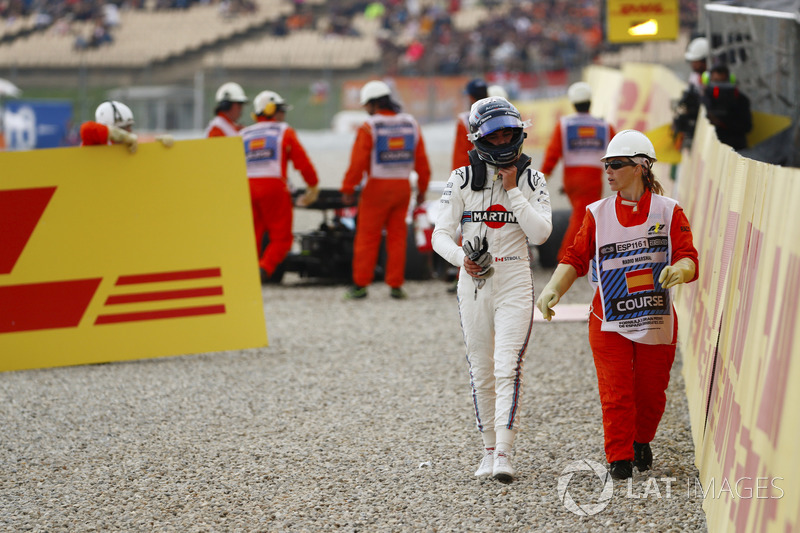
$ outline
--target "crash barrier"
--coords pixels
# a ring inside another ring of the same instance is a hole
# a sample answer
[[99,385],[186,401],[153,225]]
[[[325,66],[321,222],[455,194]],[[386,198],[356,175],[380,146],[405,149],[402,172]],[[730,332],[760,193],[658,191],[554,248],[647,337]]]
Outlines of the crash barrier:
[[701,111],[691,154],[686,154],[678,180],[678,197],[690,221],[700,260],[699,280],[676,289],[676,306],[680,320],[679,339],[684,362],[683,368],[704,507],[710,531],[794,531],[800,527],[800,456],[797,452],[800,418],[793,409],[800,401],[800,314],[797,309],[800,286],[800,170],[769,165],[744,158],[717,140],[714,129]]
[[0,311],[0,371],[105,362],[202,352],[240,349],[267,345],[267,339],[245,167],[239,137],[176,142],[170,149],[158,143],[139,144],[138,154],[130,154],[124,146],[101,146],[0,153]]

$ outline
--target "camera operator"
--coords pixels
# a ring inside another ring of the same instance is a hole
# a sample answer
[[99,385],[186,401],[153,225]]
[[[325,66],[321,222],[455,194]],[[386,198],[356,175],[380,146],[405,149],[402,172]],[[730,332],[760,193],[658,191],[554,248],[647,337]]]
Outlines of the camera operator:
[[746,134],[752,130],[752,119],[749,98],[739,90],[726,65],[717,65],[710,70],[708,83],[704,89],[702,102],[706,109],[708,119],[715,127],[718,138],[721,142],[730,146],[736,151],[747,148]]

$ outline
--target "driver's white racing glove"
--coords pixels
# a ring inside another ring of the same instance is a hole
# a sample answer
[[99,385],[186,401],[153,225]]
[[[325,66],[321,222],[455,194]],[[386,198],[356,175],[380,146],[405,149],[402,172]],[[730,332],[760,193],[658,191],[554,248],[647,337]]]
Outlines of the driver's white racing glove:
[[477,275],[471,275],[476,286],[476,296],[477,290],[483,287],[487,279],[491,277],[494,273],[493,262],[493,257],[488,251],[488,242],[485,236],[482,240],[476,235],[473,242],[467,240],[463,243],[462,248],[469,259],[479,265],[482,269]]

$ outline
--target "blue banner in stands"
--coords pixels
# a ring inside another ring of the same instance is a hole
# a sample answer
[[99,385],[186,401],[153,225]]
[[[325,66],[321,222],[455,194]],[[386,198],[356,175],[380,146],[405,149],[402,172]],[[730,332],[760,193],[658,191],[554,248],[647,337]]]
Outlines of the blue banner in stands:
[[3,131],[7,150],[27,150],[37,148],[50,148],[74,145],[75,141],[70,138],[75,133],[71,131],[72,123],[72,103],[67,101],[55,101],[11,100],[6,102],[3,111]]

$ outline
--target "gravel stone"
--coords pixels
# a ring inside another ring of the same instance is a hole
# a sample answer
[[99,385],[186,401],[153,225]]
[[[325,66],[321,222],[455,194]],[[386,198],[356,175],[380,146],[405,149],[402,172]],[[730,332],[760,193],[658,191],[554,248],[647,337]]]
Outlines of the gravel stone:
[[[388,287],[376,282],[364,301],[343,301],[343,286],[317,285],[287,273],[284,285],[262,287],[270,346],[258,349],[5,373],[0,374],[0,531],[242,531],[363,531],[484,532],[507,531],[681,531],[706,529],[701,497],[693,491],[696,470],[679,355],[673,368],[666,413],[653,444],[654,470],[635,474],[630,484],[613,482],[613,496],[604,510],[584,517],[567,510],[558,493],[558,481],[567,464],[587,459],[605,465],[600,403],[585,323],[537,323],[525,364],[521,424],[513,459],[518,476],[510,486],[472,476],[481,456],[481,441],[473,420],[467,369],[456,301],[442,281],[407,282],[408,300],[391,300]],[[569,496],[580,505],[597,503],[604,484],[592,471],[577,471],[568,484]],[[588,303],[591,293],[585,280],[579,280],[563,301]],[[552,271],[535,270],[536,287],[543,287]],[[666,478],[674,478],[668,497]]]

